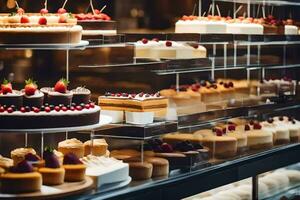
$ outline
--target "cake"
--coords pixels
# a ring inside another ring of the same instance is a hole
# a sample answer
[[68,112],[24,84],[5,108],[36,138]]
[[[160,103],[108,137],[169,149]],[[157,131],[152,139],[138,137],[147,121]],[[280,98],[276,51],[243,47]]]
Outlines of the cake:
[[236,156],[237,152],[237,140],[235,137],[231,137],[224,135],[223,136],[223,131],[219,129],[216,129],[215,135],[207,136],[203,138],[203,142],[202,145],[209,148],[210,151],[215,158],[220,158],[220,159],[233,157]]
[[256,35],[260,35],[264,34],[264,26],[258,23],[254,23],[254,19],[253,18],[249,18],[239,17],[239,18],[228,20],[227,19],[227,23],[226,28],[227,26],[227,31],[225,32],[232,34],[243,34],[252,35],[252,34]]
[[69,154],[67,153],[72,153],[79,158],[85,157],[84,156],[84,144],[79,140],[75,138],[71,138],[73,139],[69,139],[59,142],[58,147],[58,151],[64,154],[65,155]]
[[189,33],[218,34],[222,34],[226,33],[226,27],[227,29],[226,23],[222,17],[218,16],[210,16],[210,15],[207,17],[187,16],[183,16],[177,23],[176,21],[175,29],[175,33]]
[[237,139],[237,149],[239,153],[244,152],[246,150],[247,146],[247,136],[244,131],[240,131],[236,130],[236,126],[233,124],[231,124],[227,126],[227,131],[226,135],[230,137],[233,137]]
[[77,21],[72,14],[66,13],[59,13],[55,14],[43,13],[38,14],[38,13],[27,14],[23,12],[19,12],[15,14],[4,14],[0,16],[0,43],[3,44],[67,44],[71,43],[73,44],[77,44],[81,41],[81,37],[82,27],[77,25],[76,26]]
[[188,59],[205,58],[207,53],[205,47],[197,45],[191,46],[187,44],[173,41],[159,41],[158,39],[154,39],[151,41],[147,41],[149,40],[145,38],[135,43],[135,57],[140,58],[161,59]]
[[63,167],[65,170],[65,181],[68,182],[79,182],[84,180],[85,178],[86,167],[78,158],[75,154],[71,153],[68,153],[64,155]]
[[252,150],[265,149],[273,147],[273,135],[271,131],[264,129],[262,129],[262,127],[259,123],[255,123],[252,130],[248,130],[248,128],[246,128],[247,137],[248,143],[248,148]]
[[29,79],[25,81],[25,85],[26,83],[24,90],[21,91],[24,93],[23,100],[23,104],[25,107],[27,106],[31,108],[34,107],[40,108],[43,106],[44,98],[44,93],[40,92],[37,88],[37,86],[36,82],[31,79]]
[[86,156],[91,154],[95,156],[105,156],[107,152],[108,146],[108,145],[105,140],[106,139],[94,139],[93,141],[89,140],[89,141],[84,142],[84,155]]
[[45,166],[41,168],[39,168],[38,172],[41,173],[43,182],[43,185],[60,185],[64,183],[65,173],[65,169],[60,165],[58,157],[57,157],[53,151],[53,149],[47,148],[44,152]]
[[60,79],[55,85],[53,89],[54,90],[49,91],[48,94],[48,103],[52,105],[57,106],[61,104],[65,106],[71,105],[73,96],[73,94],[72,92],[67,90],[67,89],[69,82],[65,79]]
[[134,180],[146,180],[151,178],[152,176],[153,169],[153,165],[147,162],[129,162],[129,173],[130,177]]
[[[11,83],[7,81],[3,84],[0,94],[0,122],[2,129],[32,129],[53,128],[72,127],[94,125],[99,123],[100,117],[100,107],[89,101],[87,104],[83,103],[77,104],[72,101],[72,93],[67,90],[66,82],[63,80],[57,82],[56,87],[52,88],[46,87],[38,91],[36,85],[33,81],[29,80],[26,88],[21,92],[12,89]],[[43,103],[43,96],[45,97]]]
[[4,157],[0,155],[0,167],[7,171],[12,167],[13,167],[13,160],[9,158]]
[[82,103],[86,104],[90,103],[91,93],[91,91],[90,90],[83,87],[77,87],[77,88],[70,91],[73,93],[73,97],[72,102],[77,104],[78,105],[82,104]]
[[273,119],[271,118],[264,122],[262,124],[263,128],[272,132],[273,133],[273,137],[274,145],[278,145],[287,144],[290,142],[290,133],[288,128],[289,127],[284,124],[275,123]]
[[34,156],[34,159],[39,160],[39,156],[38,158],[36,151],[32,148],[18,148],[12,151],[11,152],[11,157],[15,166],[20,162],[24,160],[30,161],[29,160],[25,159],[30,157],[33,158]]
[[1,175],[0,181],[1,185],[1,191],[2,193],[13,194],[26,193],[39,191],[41,190],[42,182],[42,177],[40,173],[36,172],[34,172],[33,166],[26,161],[24,160],[19,163],[18,163],[16,167],[12,168],[10,172]]
[[99,156],[89,155],[85,157],[80,159],[86,166],[87,167],[86,171],[86,175],[90,177],[94,180],[94,184],[96,188],[109,184],[117,183],[128,180],[129,176],[129,166],[128,164],[114,158],[110,158],[102,156]]
[[23,104],[23,94],[20,92],[16,90],[14,90],[13,91],[11,82],[10,82],[5,79],[1,85],[0,96],[0,104],[2,109],[4,109],[4,106],[16,108],[20,108]]

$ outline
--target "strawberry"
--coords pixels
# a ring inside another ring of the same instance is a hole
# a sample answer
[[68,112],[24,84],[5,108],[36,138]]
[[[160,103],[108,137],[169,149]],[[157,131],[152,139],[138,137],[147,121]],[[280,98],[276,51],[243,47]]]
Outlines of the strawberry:
[[29,18],[26,16],[22,16],[20,20],[20,23],[29,23]]
[[65,93],[66,93],[69,82],[65,79],[64,80],[63,78],[59,80],[55,85],[54,89],[56,92]]
[[1,85],[1,89],[3,94],[12,93],[12,85],[8,80],[4,79],[3,83]]
[[57,12],[59,14],[63,14],[67,12],[66,9],[62,8],[59,8]]
[[34,95],[37,89],[37,85],[36,82],[31,79],[29,79],[25,81],[25,85],[26,84],[24,89],[25,93],[27,96],[31,96]]
[[40,25],[46,25],[47,23],[47,19],[45,17],[41,17],[38,22]]
[[44,8],[40,10],[40,14],[45,15],[43,14],[48,14],[48,10],[45,8]]
[[19,15],[23,15],[25,13],[24,9],[20,8],[19,9],[18,7],[17,12]]
[[67,21],[67,20],[66,16],[62,15],[59,17],[59,23],[66,23]]

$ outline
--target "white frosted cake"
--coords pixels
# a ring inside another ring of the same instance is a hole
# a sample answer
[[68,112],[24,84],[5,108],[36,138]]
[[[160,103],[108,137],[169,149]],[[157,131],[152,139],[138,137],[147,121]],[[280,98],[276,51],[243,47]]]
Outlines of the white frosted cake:
[[299,31],[298,27],[293,25],[285,25],[285,35],[298,35],[298,31]]

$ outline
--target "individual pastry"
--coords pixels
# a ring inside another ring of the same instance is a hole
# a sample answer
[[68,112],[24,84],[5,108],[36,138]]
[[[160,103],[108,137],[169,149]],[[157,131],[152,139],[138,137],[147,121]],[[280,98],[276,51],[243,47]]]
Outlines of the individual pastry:
[[76,105],[80,105],[82,103],[86,104],[90,103],[91,93],[91,91],[90,90],[83,87],[77,87],[77,88],[70,91],[73,93],[73,97],[72,102],[78,104]]
[[62,79],[57,82],[52,90],[48,92],[48,102],[50,105],[54,105],[56,106],[61,104],[66,106],[71,105],[73,96],[73,93],[67,89],[69,83],[67,80],[63,79]]
[[153,169],[153,165],[147,162],[129,162],[129,173],[130,177],[134,180],[146,180],[151,178],[152,176]]
[[79,182],[84,180],[85,179],[85,175],[86,167],[79,159],[75,154],[71,153],[68,153],[64,155],[63,167],[65,170],[65,181],[68,182]]
[[36,83],[36,82],[31,79],[29,79],[25,81],[25,86],[22,92],[24,92],[24,100],[23,104],[24,106],[35,107],[39,108],[43,105],[44,99],[44,93],[40,92],[37,88],[38,87]]
[[24,160],[20,162],[16,165],[16,166],[12,168],[10,172],[1,175],[0,183],[1,187],[1,192],[11,194],[26,193],[40,191],[42,184],[42,177],[40,173],[36,172],[34,172],[33,166],[25,160]]
[[147,157],[146,159],[145,157],[145,162],[147,162],[153,165],[152,176],[153,177],[158,177],[167,176],[169,173],[169,164],[168,160],[161,158],[151,157]]
[[93,142],[90,140],[85,142],[84,145],[84,155],[86,156],[90,154],[91,154],[95,156],[105,156],[107,152],[108,146],[108,145],[105,140],[106,139],[94,139]]
[[237,149],[239,153],[241,153],[245,151],[247,147],[247,134],[246,136],[245,131],[240,131],[236,130],[236,126],[233,124],[231,124],[227,126],[227,131],[226,135],[230,137],[233,137],[237,139],[237,148],[239,149]]
[[19,91],[15,90],[13,90],[11,82],[5,79],[1,85],[0,96],[0,105],[4,106],[5,104],[7,107],[16,108],[20,108],[23,104],[23,93]]
[[45,162],[45,167],[40,168],[40,169],[37,171],[41,173],[43,182],[43,185],[59,185],[64,183],[65,174],[65,170],[60,164],[58,158],[55,154],[53,150],[49,148],[46,148],[43,155]]
[[32,165],[36,167],[40,167],[43,166],[44,162],[37,154],[35,150],[32,148],[20,148],[13,150],[11,153],[11,157],[13,160],[15,166],[20,162],[24,160],[26,160],[32,164]]
[[73,139],[68,139],[64,141],[60,142],[59,141],[58,147],[58,151],[64,154],[65,155],[69,153],[73,153],[74,154],[79,158],[85,157],[84,156],[84,147],[83,143],[79,140],[75,138],[71,138]]
[[265,130],[271,131],[273,134],[273,139],[274,145],[278,145],[287,144],[290,142],[290,133],[288,127],[285,123],[278,123],[280,122],[275,123],[273,118],[269,118],[266,122],[262,122],[261,124]]
[[245,128],[247,135],[248,144],[248,148],[254,150],[270,148],[273,146],[273,135],[271,131],[264,129],[261,128],[263,127],[259,124],[261,123],[254,123],[253,128],[252,130],[248,130],[247,126],[247,124]]

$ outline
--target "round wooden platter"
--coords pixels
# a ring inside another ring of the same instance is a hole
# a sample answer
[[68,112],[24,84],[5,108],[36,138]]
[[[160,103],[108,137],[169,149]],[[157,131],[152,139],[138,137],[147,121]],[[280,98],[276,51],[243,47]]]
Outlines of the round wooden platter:
[[8,200],[12,199],[25,200],[35,200],[56,199],[60,199],[66,197],[82,194],[82,193],[87,192],[93,189],[93,181],[91,178],[87,177],[84,181],[78,182],[71,182],[65,183],[61,185],[55,186],[42,186],[41,191],[32,193],[16,194],[6,194],[0,193],[0,200]]

